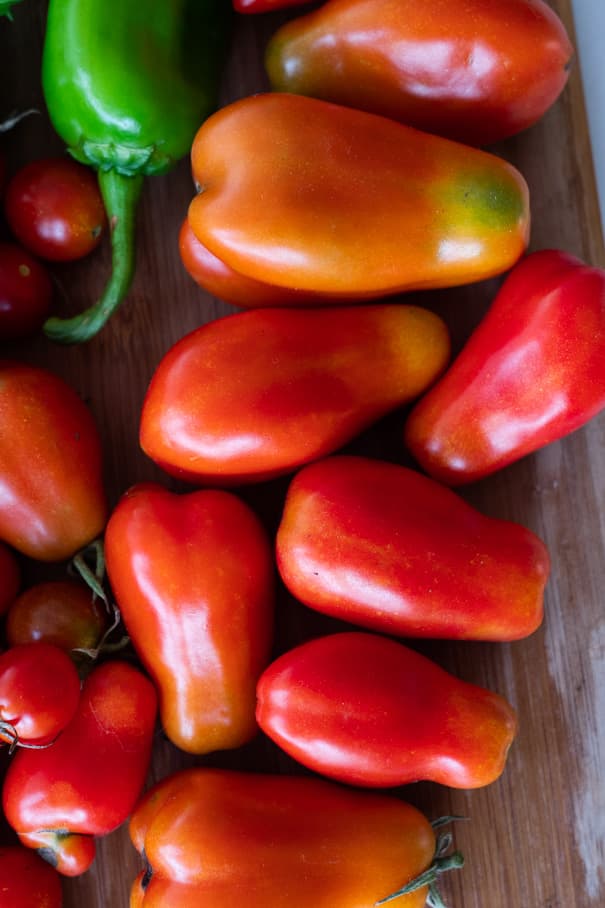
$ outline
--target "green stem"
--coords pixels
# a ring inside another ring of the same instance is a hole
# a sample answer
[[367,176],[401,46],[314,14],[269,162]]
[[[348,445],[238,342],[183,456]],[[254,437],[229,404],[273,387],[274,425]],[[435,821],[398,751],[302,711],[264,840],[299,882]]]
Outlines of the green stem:
[[[455,852],[446,856],[445,851],[450,847],[452,839],[450,833],[438,837],[432,864],[422,873],[409,882],[399,890],[375,902],[375,906],[383,905],[400,897],[411,893],[428,885],[429,889],[427,904],[430,908],[445,908],[436,884],[439,876],[444,873],[464,866],[464,858],[460,852]],[[438,827],[451,820],[460,819],[457,817],[444,817],[432,824]]]
[[104,325],[128,293],[135,272],[135,229],[137,205],[144,179],[140,174],[128,176],[113,170],[99,171],[99,183],[110,225],[112,256],[112,273],[101,297],[94,305],[78,315],[67,319],[52,317],[45,322],[44,331],[49,338],[60,343],[78,343],[90,340]]

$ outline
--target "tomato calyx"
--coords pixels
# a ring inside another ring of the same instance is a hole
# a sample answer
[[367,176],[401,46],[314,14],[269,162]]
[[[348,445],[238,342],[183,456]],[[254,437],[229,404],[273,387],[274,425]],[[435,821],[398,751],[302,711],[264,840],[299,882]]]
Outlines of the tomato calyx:
[[6,720],[0,720],[0,744],[8,745],[8,751],[9,755],[13,754],[17,747],[39,750],[45,749],[53,745],[57,739],[58,735],[48,742],[39,744],[25,741],[21,739],[17,730],[13,724]]
[[[411,893],[423,887],[428,886],[429,890],[426,903],[427,908],[446,908],[441,896],[437,887],[437,880],[441,874],[464,867],[464,856],[458,851],[447,854],[452,844],[453,838],[450,832],[439,834],[432,863],[425,871],[416,877],[399,890],[375,902],[376,907],[390,902],[400,897]],[[431,822],[432,827],[436,829],[453,821],[466,818],[458,816],[443,816]]]
[[[103,541],[99,539],[91,543],[73,557],[70,565],[73,572],[77,573],[92,591],[94,597],[102,601],[108,614],[109,622],[107,628],[100,639],[96,647],[89,648],[83,647],[77,647],[72,650],[73,654],[84,656],[93,663],[101,656],[117,652],[125,648],[130,642],[128,635],[124,634],[117,640],[113,641],[108,640],[121,623],[121,614],[114,602],[110,600],[104,589],[105,571],[105,562]],[[89,559],[94,559],[94,568],[89,565]]]

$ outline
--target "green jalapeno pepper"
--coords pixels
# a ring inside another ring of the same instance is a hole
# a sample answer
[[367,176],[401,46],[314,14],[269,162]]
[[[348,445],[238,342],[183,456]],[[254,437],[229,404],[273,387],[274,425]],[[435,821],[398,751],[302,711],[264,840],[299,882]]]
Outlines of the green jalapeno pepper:
[[226,43],[228,10],[224,0],[106,0],[50,0],[42,64],[42,82],[46,103],[53,126],[76,159],[96,168],[111,228],[112,274],[99,301],[85,311],[69,319],[50,318],[43,328],[48,337],[64,343],[82,342],[94,336],[124,299],[132,281],[135,264],[135,214],[144,176],[165,172],[189,151],[196,129],[215,106],[222,55]]

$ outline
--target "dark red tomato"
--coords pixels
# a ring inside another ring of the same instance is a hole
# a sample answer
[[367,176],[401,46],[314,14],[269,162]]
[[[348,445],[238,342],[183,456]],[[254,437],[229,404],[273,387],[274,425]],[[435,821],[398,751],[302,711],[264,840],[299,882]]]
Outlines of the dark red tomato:
[[0,340],[24,338],[38,332],[49,314],[53,290],[51,279],[45,267],[28,252],[15,243],[0,243]]
[[34,852],[20,845],[0,847],[0,908],[62,908],[62,889],[59,873]]
[[107,616],[104,608],[83,583],[66,580],[39,583],[22,592],[12,603],[7,613],[5,629],[7,642],[10,646],[43,640],[68,651],[76,648],[93,649],[97,646],[107,626]]
[[53,158],[35,161],[23,167],[11,178],[6,189],[5,206],[6,218],[13,233],[23,245],[41,258],[53,261],[70,261],[82,258],[93,250],[99,243],[106,224],[106,215],[96,177],[90,169],[69,158]]
[[80,693],[80,681],[74,665],[68,655],[57,647],[39,642],[10,648],[0,655],[0,741],[10,744],[43,745],[52,742],[74,717],[78,705]]
[[0,542],[0,615],[5,613],[13,602],[19,591],[20,585],[20,570],[18,562],[10,549]]

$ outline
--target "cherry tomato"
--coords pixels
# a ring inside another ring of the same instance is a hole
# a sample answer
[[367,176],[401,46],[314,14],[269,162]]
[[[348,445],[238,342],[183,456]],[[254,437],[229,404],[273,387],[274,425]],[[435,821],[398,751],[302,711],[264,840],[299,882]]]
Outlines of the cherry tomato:
[[19,591],[20,585],[20,570],[18,562],[10,549],[0,542],[0,615],[5,613],[12,603]]
[[46,268],[28,252],[17,244],[11,243],[0,243],[0,339],[19,339],[36,333],[41,327],[48,315],[52,298],[53,289],[51,280]]
[[95,175],[90,169],[69,158],[50,158],[35,161],[23,167],[11,178],[6,189],[5,207],[6,217],[12,232],[26,248],[42,258],[53,261],[70,261],[82,258],[93,250],[100,242],[106,223],[106,214]]
[[69,656],[57,647],[39,642],[10,648],[0,655],[0,740],[10,744],[44,745],[53,741],[75,715],[80,695],[80,682],[76,669]]
[[34,852],[20,845],[0,847],[0,908],[62,908],[62,886],[58,872]]
[[95,649],[107,626],[107,615],[102,605],[84,584],[70,580],[39,583],[22,592],[13,602],[7,613],[5,630],[7,642],[10,646],[43,640],[65,650],[78,648]]

